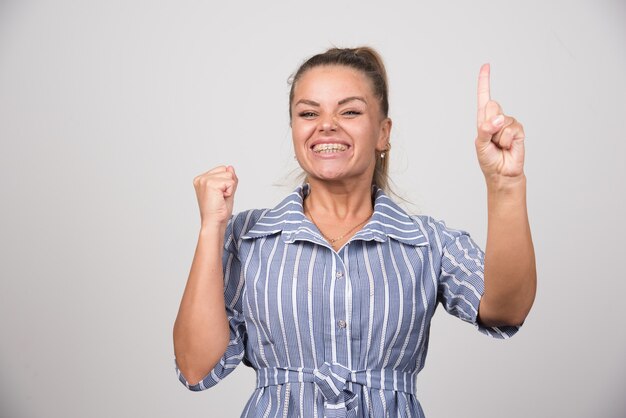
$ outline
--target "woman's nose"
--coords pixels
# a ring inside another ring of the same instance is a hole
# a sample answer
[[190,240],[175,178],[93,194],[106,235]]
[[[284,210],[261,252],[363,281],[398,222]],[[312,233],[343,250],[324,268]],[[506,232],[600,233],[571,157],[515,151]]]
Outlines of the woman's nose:
[[320,130],[323,131],[333,131],[337,129],[337,125],[336,120],[334,116],[329,116],[321,120],[320,126]]

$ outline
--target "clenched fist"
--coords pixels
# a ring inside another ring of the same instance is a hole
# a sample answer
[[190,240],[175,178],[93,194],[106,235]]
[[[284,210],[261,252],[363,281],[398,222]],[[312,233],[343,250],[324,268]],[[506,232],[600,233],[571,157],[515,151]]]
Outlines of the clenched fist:
[[201,218],[201,222],[202,226],[225,226],[231,217],[233,209],[234,197],[238,182],[238,179],[232,166],[219,166],[194,178],[193,183],[196,192]]

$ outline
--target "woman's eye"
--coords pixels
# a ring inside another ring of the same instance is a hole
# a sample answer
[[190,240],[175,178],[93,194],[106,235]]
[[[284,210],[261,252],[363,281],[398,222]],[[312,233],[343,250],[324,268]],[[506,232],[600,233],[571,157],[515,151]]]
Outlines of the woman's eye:
[[299,116],[306,119],[310,119],[316,116],[317,115],[313,112],[310,111],[307,111],[299,113]]
[[343,115],[350,117],[354,117],[362,114],[362,112],[357,110],[350,110],[343,112]]

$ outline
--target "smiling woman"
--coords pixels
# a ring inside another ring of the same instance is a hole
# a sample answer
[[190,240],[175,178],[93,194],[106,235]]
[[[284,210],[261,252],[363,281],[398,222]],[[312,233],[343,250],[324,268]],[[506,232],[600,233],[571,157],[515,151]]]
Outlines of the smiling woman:
[[180,380],[191,390],[204,390],[218,383],[241,362],[257,370],[256,388],[243,411],[243,417],[424,417],[415,393],[416,376],[423,367],[427,352],[430,322],[438,302],[450,313],[476,326],[482,333],[505,339],[516,333],[533,303],[536,283],[533,247],[526,214],[523,127],[489,97],[489,65],[482,66],[479,77],[476,149],[488,190],[489,229],[486,255],[465,232],[448,228],[444,223],[422,215],[410,216],[386,195],[389,142],[392,124],[388,115],[387,82],[382,60],[374,50],[365,47],[353,49],[333,48],[306,61],[295,74],[291,88],[289,108],[295,154],[307,181],[272,209],[253,209],[231,216],[238,179],[232,166],[220,166],[194,178],[202,222],[195,256],[174,328],[175,355]]
[[[365,82],[366,86],[365,91],[371,96],[368,102],[364,96],[349,96],[342,99],[337,104],[343,104],[354,99],[360,99],[366,105],[379,106],[379,114],[387,129],[387,136],[386,149],[378,155],[384,157],[376,160],[375,169],[371,182],[386,191],[388,186],[388,166],[389,158],[385,159],[385,151],[390,150],[389,135],[392,121],[388,118],[389,105],[388,100],[388,85],[386,71],[380,56],[374,49],[367,47],[348,49],[332,48],[324,53],[313,56],[304,63],[293,76],[289,97],[289,115],[293,125],[294,113],[293,104],[307,103],[307,99],[294,100],[296,92],[295,85],[301,86],[301,77],[312,69],[333,68],[346,71],[352,69],[356,74],[354,78],[358,78],[361,83]],[[356,116],[360,110],[346,111],[346,117],[351,113]],[[308,104],[319,106],[319,103],[309,101]],[[314,116],[314,111],[310,116]]]
[[[375,182],[374,177],[376,162],[388,147],[391,122],[382,112],[378,101],[374,95],[368,79],[356,69],[335,65],[311,68],[297,82],[294,89],[294,99],[291,125],[295,153],[299,163],[307,175],[307,181],[313,190],[317,189],[319,184],[331,184],[335,190],[343,189],[344,194],[356,189],[370,189]],[[349,211],[343,215],[362,219],[366,213],[356,213]],[[361,212],[366,209],[371,210],[371,205],[360,205]]]

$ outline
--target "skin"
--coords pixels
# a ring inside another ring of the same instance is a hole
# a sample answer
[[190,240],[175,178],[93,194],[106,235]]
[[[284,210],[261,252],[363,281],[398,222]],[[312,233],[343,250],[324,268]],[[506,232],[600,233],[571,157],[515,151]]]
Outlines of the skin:
[[[381,113],[379,101],[374,95],[370,81],[360,71],[340,66],[315,67],[303,74],[294,87],[292,130],[294,151],[311,187],[311,191],[304,204],[305,213],[327,237],[345,236],[332,245],[338,251],[356,231],[346,234],[347,229],[368,219],[372,213],[371,185],[377,154],[386,149],[393,122]],[[490,98],[489,67],[488,63],[481,68],[479,77],[476,152],[488,189],[488,233],[485,263],[485,291],[479,308],[479,321],[487,326],[516,325],[523,322],[533,303],[536,286],[535,260],[526,208],[526,179],[523,171],[524,155],[524,133],[522,125],[513,118],[504,114],[499,104]],[[225,351],[229,340],[228,322],[225,312],[222,261],[225,228],[231,216],[238,180],[233,166],[219,166],[196,177],[193,182],[200,210],[201,224],[196,250],[174,328],[174,349],[179,368],[190,384],[196,384],[215,366]],[[315,153],[315,146],[328,143],[341,144],[345,149],[332,153]]]
[[197,245],[190,272],[174,326],[174,349],[177,363],[180,370],[190,384],[196,384],[215,366],[225,351],[229,340],[229,331],[225,308],[222,262],[225,229],[232,213],[234,197],[238,181],[233,168],[229,166],[219,166],[194,178],[193,184],[197,195],[201,218],[201,225]]
[[523,170],[524,164],[524,142],[525,138],[523,126],[514,118],[504,114],[500,105],[491,99],[490,90],[490,64],[484,64],[480,70],[478,81],[478,90],[477,135],[475,144],[478,160],[486,181],[488,200],[488,229],[485,259],[485,290],[479,309],[479,321],[487,326],[518,325],[524,321],[533,304],[536,291],[536,275],[535,258],[527,212],[526,197],[526,178]]

